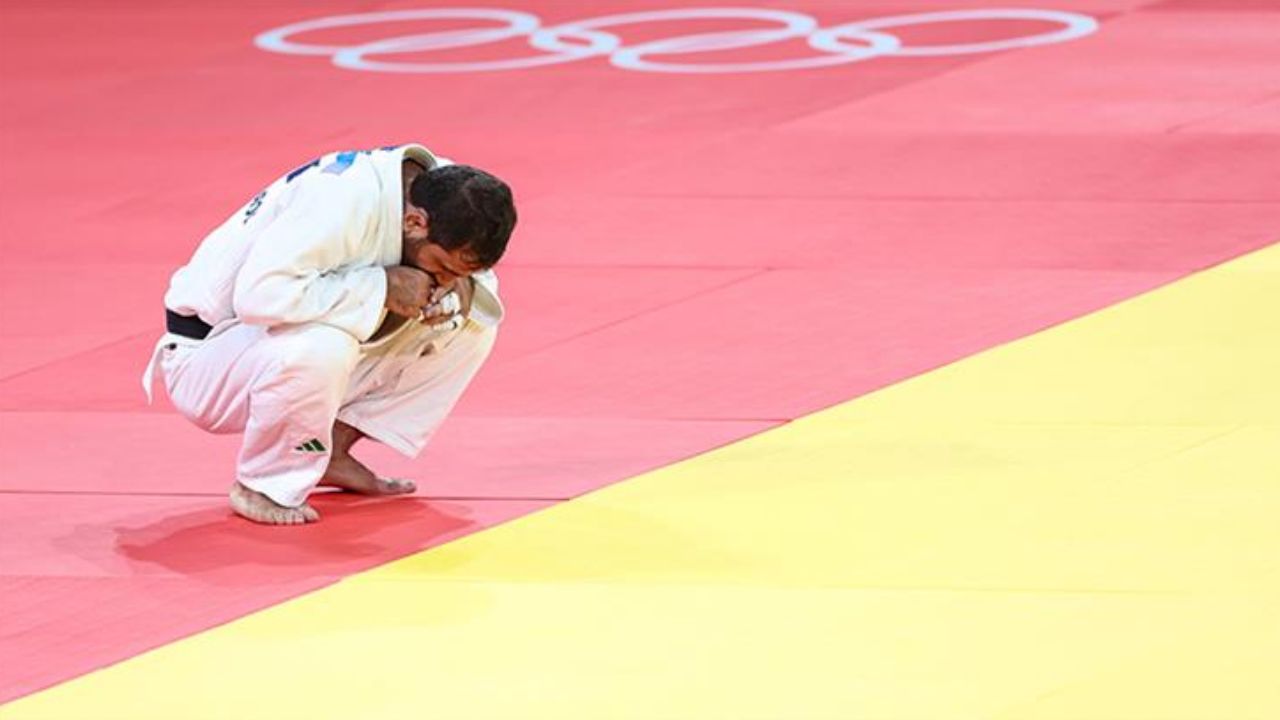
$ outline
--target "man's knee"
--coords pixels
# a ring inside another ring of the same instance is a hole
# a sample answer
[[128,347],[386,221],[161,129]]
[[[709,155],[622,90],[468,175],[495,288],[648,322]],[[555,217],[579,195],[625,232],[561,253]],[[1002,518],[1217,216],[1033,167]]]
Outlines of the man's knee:
[[273,363],[279,374],[302,382],[328,384],[339,378],[344,379],[349,376],[358,358],[359,349],[357,340],[347,332],[327,325],[313,323],[273,331],[268,341]]

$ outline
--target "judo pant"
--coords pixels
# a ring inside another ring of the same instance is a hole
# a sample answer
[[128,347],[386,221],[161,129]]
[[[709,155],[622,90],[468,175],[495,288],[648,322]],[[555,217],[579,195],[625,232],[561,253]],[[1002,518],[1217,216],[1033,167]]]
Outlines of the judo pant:
[[332,448],[332,427],[337,419],[410,457],[417,455],[442,423],[489,354],[497,329],[472,322],[442,337],[425,340],[419,327],[404,328],[376,344],[363,345],[346,332],[320,323],[271,328],[232,321],[218,327],[203,341],[168,335],[162,339],[158,361],[168,395],[179,412],[196,426],[213,433],[244,433],[236,474],[238,481],[284,506],[299,507],[324,475]]

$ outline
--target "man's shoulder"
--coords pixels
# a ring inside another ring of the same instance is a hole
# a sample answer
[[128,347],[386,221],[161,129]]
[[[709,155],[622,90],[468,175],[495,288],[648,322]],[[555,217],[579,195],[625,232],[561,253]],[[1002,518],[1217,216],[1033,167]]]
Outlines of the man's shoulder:
[[341,225],[344,233],[358,232],[379,215],[381,184],[376,172],[356,157],[348,161],[338,155],[331,154],[321,158],[318,165],[309,172],[296,178],[293,182],[298,187],[282,200],[311,225],[335,228]]
[[380,179],[375,165],[364,155],[354,152],[343,152],[327,155],[321,158],[317,167],[306,179],[308,189],[335,198],[345,198],[347,202],[355,202],[367,195],[376,194],[380,185]]

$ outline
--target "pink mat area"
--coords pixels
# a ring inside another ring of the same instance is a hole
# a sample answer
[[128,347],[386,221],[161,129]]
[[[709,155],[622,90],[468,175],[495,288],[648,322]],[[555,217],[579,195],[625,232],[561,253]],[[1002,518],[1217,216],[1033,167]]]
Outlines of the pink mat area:
[[[0,668],[0,702],[329,583],[342,576],[703,451],[1126,298],[1277,239],[1280,196],[1277,7],[1249,0],[1055,0],[1051,7],[1097,16],[1099,32],[1071,42],[998,54],[885,58],[821,70],[690,76],[623,71],[597,59],[527,70],[466,75],[397,75],[337,70],[325,58],[267,54],[251,44],[256,33],[303,19],[415,4],[200,2],[51,3],[21,0],[0,7],[0,587]],[[321,496],[322,525],[275,531],[231,519],[223,506],[236,440],[199,434],[161,404],[145,407],[136,379],[159,327],[166,278],[206,231],[273,177],[324,151],[410,140],[503,174],[516,188],[523,220],[501,273],[511,314],[493,359],[431,449],[413,463],[372,447],[366,454],[386,470],[420,477],[426,498],[386,503]],[[1008,5],[999,2],[798,0],[785,5],[831,25],[876,15]],[[1034,23],[967,23],[901,29],[907,43],[970,42],[1045,28]],[[598,2],[523,0],[509,4],[551,23],[602,15]],[[694,23],[620,29],[627,42],[726,27]],[[743,60],[807,52],[801,44],[737,52]],[[668,0],[625,0],[607,13],[674,7]],[[326,41],[376,38],[383,27],[327,34]],[[531,52],[506,43],[492,52]]]

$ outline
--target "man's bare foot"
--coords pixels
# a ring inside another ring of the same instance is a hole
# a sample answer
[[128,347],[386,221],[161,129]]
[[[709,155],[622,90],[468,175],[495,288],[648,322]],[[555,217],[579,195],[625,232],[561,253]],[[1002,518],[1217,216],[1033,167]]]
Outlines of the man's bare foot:
[[319,513],[307,503],[295,508],[279,505],[263,494],[248,488],[237,481],[230,490],[230,505],[234,512],[247,519],[259,523],[273,525],[297,525],[318,522]]
[[353,457],[335,450],[332,455],[324,476],[319,485],[337,487],[347,491],[374,496],[385,496],[409,494],[416,491],[416,484],[409,480],[379,477],[368,468]]

